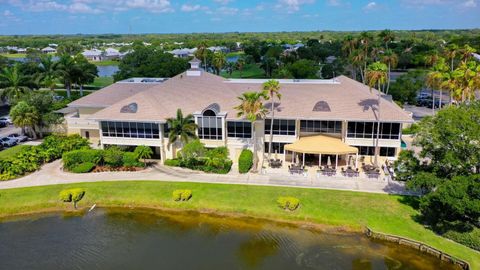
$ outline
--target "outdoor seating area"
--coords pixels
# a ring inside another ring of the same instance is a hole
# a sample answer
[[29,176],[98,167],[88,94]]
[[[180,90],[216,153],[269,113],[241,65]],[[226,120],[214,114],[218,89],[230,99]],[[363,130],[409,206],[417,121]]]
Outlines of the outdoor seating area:
[[348,166],[346,170],[342,166],[341,171],[342,175],[348,177],[357,177],[361,174],[360,173],[358,168],[354,169],[353,170],[351,166]]
[[272,168],[282,168],[283,165],[283,161],[279,159],[270,159],[269,162],[269,166]]
[[378,179],[380,175],[380,171],[379,168],[373,165],[369,165],[369,164],[362,163],[362,168],[365,173],[368,179],[369,178],[374,178]]
[[333,167],[326,165],[328,166],[320,166],[320,168],[318,172],[323,175],[326,176],[335,176],[337,173],[337,171],[335,167]]
[[305,172],[305,166],[294,164],[288,166],[288,170],[290,174],[304,174]]

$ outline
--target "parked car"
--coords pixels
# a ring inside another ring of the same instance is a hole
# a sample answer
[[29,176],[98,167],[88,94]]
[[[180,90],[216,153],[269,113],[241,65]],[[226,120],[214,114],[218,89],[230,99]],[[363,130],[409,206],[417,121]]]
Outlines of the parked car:
[[5,147],[11,147],[17,145],[17,143],[16,139],[14,139],[7,137],[4,137],[0,138],[0,143]]
[[6,137],[14,139],[18,142],[23,142],[28,140],[28,137],[27,136],[16,133],[14,133],[9,135]]
[[4,124],[7,125],[11,125],[12,123],[11,119],[9,118],[11,117],[0,117],[0,122],[6,123]]

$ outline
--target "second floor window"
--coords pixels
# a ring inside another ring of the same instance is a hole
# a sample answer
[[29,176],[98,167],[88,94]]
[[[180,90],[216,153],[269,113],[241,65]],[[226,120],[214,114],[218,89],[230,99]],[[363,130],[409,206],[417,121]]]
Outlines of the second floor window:
[[252,125],[250,122],[240,121],[227,121],[227,125],[228,137],[235,138],[252,138]]
[[[289,135],[293,136],[296,135],[296,120],[276,119],[274,119],[273,124],[273,134],[276,135]],[[270,127],[271,119],[265,119],[265,134],[270,134]]]
[[159,125],[155,123],[150,123],[128,122],[117,122],[109,121],[107,122],[101,122],[102,136],[107,137],[113,137],[134,138],[159,139]]
[[201,117],[197,117],[198,132],[198,136],[200,139],[213,140],[221,140],[223,132],[222,121],[221,117],[217,117],[215,113],[211,110],[206,110]]

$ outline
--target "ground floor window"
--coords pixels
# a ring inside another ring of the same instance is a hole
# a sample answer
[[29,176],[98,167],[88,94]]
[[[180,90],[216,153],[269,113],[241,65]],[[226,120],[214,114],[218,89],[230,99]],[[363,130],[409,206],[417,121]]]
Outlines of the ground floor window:
[[[368,156],[374,156],[375,154],[375,147],[371,146],[354,146],[357,147],[359,150],[359,155]],[[393,157],[395,156],[396,148],[390,147],[380,147],[380,156],[387,157]]]
[[[284,146],[290,143],[278,142],[272,142],[272,153],[276,153],[283,154],[284,152]],[[265,153],[268,153],[269,147],[269,142],[265,142],[265,146],[264,144],[265,149]]]

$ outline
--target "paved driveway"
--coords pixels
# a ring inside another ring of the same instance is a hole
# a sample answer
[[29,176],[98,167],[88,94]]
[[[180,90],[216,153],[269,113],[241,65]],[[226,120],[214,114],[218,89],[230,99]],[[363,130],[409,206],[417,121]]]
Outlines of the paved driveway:
[[192,182],[230,184],[237,184],[260,185],[326,189],[343,190],[389,194],[409,194],[405,190],[404,184],[400,182],[379,180],[363,179],[357,179],[338,177],[325,177],[317,178],[313,176],[309,177],[284,175],[274,175],[270,176],[266,175],[250,174],[241,175],[237,173],[233,172],[227,175],[206,174],[201,172],[194,172],[187,170],[162,166],[157,166],[138,172],[109,172],[82,174],[78,174],[68,173],[61,170],[61,161],[58,160],[51,163],[44,165],[39,171],[18,179],[0,182],[0,189],[59,184],[85,182],[118,181],[133,181],[142,180],[165,181]]

